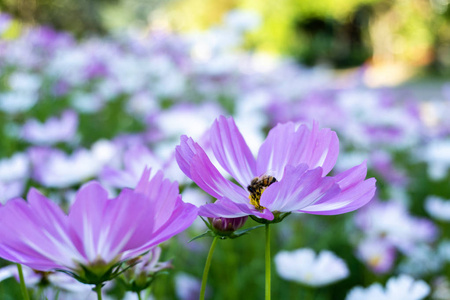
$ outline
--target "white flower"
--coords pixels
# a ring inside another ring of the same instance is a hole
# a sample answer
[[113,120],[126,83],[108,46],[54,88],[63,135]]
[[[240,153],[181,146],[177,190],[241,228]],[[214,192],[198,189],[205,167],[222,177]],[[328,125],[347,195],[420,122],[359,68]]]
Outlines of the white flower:
[[220,106],[213,103],[194,106],[181,104],[173,107],[162,114],[155,116],[154,122],[156,126],[158,126],[163,136],[170,138],[173,137],[176,144],[179,140],[179,136],[183,134],[197,138],[197,139],[207,131],[217,115],[220,115],[223,111]]
[[30,152],[34,166],[35,175],[35,179],[45,186],[49,187],[64,188],[81,183],[86,180],[97,176],[106,164],[115,157],[115,148],[111,142],[100,140],[93,145],[91,150],[83,149],[79,149],[69,156],[60,151],[51,149],[37,149]]
[[4,204],[9,200],[13,198],[20,197],[24,191],[25,185],[25,181],[23,180],[17,180],[5,183],[0,181],[0,203]]
[[316,256],[313,250],[305,248],[289,252],[290,251],[280,251],[275,257],[276,269],[281,277],[287,280],[291,280],[311,286],[323,286],[345,278],[349,275],[349,271],[344,261],[331,252],[326,250],[322,251]]
[[405,259],[403,259],[398,268],[401,273],[405,273],[417,277],[421,277],[439,272],[443,267],[445,263],[443,257],[437,253],[435,249],[428,245],[424,244],[419,244],[414,247],[407,255]]
[[98,96],[98,95],[87,93],[79,92],[75,92],[71,100],[71,104],[74,109],[81,113],[91,114],[92,113],[97,113],[103,108],[105,101]]
[[37,94],[33,94],[17,91],[12,92],[7,92],[0,95],[0,110],[4,111],[11,114],[14,114],[26,111],[33,107],[38,100]]
[[433,196],[429,196],[426,200],[425,204],[425,208],[429,215],[430,215],[435,219],[443,221],[450,221],[450,200],[445,200],[439,197]]
[[446,176],[447,172],[450,167],[450,139],[444,140],[434,140],[428,144],[425,148],[417,152],[417,156],[422,160],[428,163],[428,173],[430,177],[434,180],[441,180]]
[[394,278],[390,278],[387,283],[385,290],[378,282],[365,289],[361,287],[356,287],[351,290],[345,300],[420,300],[426,297],[430,292],[430,287],[423,280],[416,281],[411,277],[407,275],[401,275]]
[[0,160],[0,181],[4,182],[8,182],[27,178],[29,173],[29,160],[27,155],[23,153],[16,153],[10,158],[5,158]]
[[0,202],[4,204],[9,199],[21,196],[24,190],[25,184],[28,178],[29,174],[29,160],[27,155],[23,153],[17,153],[9,158],[5,158],[0,160]]

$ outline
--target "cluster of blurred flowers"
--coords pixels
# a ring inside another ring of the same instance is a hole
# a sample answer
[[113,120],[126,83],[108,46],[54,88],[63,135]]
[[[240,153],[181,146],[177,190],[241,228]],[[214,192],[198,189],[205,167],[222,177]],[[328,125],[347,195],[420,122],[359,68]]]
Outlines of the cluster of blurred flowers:
[[[3,38],[15,20],[0,13],[0,201],[4,203],[11,198],[23,196],[30,185],[37,186],[65,208],[75,200],[75,189],[90,179],[99,179],[111,195],[117,195],[117,189],[135,187],[146,165],[163,170],[167,177],[178,181],[183,187],[183,200],[199,205],[208,202],[209,197],[191,185],[175,163],[175,148],[182,134],[192,137],[206,145],[210,142],[204,134],[218,115],[233,115],[252,152],[256,153],[268,129],[281,122],[319,122],[321,127],[329,127],[339,134],[341,152],[336,168],[341,171],[366,160],[370,171],[382,185],[376,201],[356,214],[350,226],[348,243],[353,247],[355,255],[370,270],[378,274],[406,274],[432,282],[437,300],[450,298],[440,287],[449,283],[438,274],[450,260],[450,245],[446,222],[450,221],[450,189],[427,199],[431,192],[418,183],[425,182],[430,186],[444,182],[449,188],[450,146],[450,88],[444,86],[435,99],[419,99],[406,90],[368,89],[361,80],[365,71],[364,67],[350,75],[338,76],[326,68],[304,69],[287,58],[281,59],[239,50],[245,35],[258,22],[241,12],[234,12],[224,23],[208,32],[188,35],[152,30],[148,33],[136,32],[100,38],[89,38],[78,41],[69,34],[46,27],[23,28],[17,38]],[[305,249],[291,254],[280,252],[275,260],[281,277],[312,286],[325,285],[346,277],[349,271],[342,260],[325,251],[316,258],[311,249]],[[358,288],[351,291],[346,299],[422,299],[431,292],[427,283],[404,275],[389,280],[384,291],[380,284],[365,289]],[[33,273],[30,269],[29,276],[45,275],[45,280],[53,282],[52,275]],[[149,268],[161,268],[151,261]],[[192,291],[178,291],[180,297]],[[413,296],[403,298],[408,289]],[[419,193],[412,202],[412,193]]]

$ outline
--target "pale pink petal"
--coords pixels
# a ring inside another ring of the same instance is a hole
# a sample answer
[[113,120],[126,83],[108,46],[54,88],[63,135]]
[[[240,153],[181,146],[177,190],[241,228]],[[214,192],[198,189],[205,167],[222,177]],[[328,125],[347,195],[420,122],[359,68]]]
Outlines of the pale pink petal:
[[135,190],[138,193],[142,193],[146,197],[148,202],[154,207],[155,221],[156,227],[160,224],[164,224],[173,212],[179,193],[178,183],[165,179],[162,171],[158,171],[149,181],[150,176],[150,172],[144,171],[143,175],[140,180]]
[[262,212],[257,210],[250,204],[236,203],[231,200],[226,198],[222,198],[213,203],[207,204],[200,207],[199,211],[199,215],[207,217],[219,217],[232,218],[245,216],[252,215],[269,220],[273,220],[274,216],[268,209],[263,210]]
[[341,188],[341,192],[331,199],[326,199],[326,201],[319,201],[307,207],[303,208],[298,211],[314,214],[332,215],[346,213],[357,209],[368,203],[373,197],[375,193],[376,187],[375,185],[376,181],[373,177],[364,181],[367,171],[366,163],[364,161],[362,164],[354,167],[333,177],[336,182]]
[[296,167],[288,166],[287,165],[284,178],[279,182],[274,183],[265,190],[261,197],[260,204],[272,211],[286,212],[295,211],[308,206],[320,200],[329,199],[339,193],[339,187],[332,178],[326,177],[322,177],[322,168],[319,167],[309,171],[304,163]]
[[180,145],[176,149],[176,158],[179,165],[183,172],[201,188],[215,198],[221,198],[226,197],[231,199],[236,202],[244,203],[248,201],[248,192],[223,177],[217,169],[211,162],[202,148],[196,143],[192,139],[182,136]]
[[262,174],[266,173],[273,176],[279,180],[283,177],[284,168],[288,165],[296,166],[303,163],[308,165],[309,169],[314,169],[318,167],[322,167],[324,177],[332,169],[336,162],[339,151],[339,142],[336,133],[327,128],[319,130],[315,122],[311,131],[306,125],[302,125],[297,129],[293,123],[287,123],[285,124],[279,124],[269,132],[269,135],[262,145],[258,153],[257,162],[257,173]]
[[74,258],[82,261],[83,257],[79,254],[71,241],[67,232],[67,224],[61,216],[64,214],[60,208],[34,190],[30,192],[31,199],[30,204],[21,199],[13,199],[0,209],[0,217],[2,221],[2,226],[0,226],[0,235],[1,239],[0,248],[0,256],[5,259],[27,265],[33,268],[44,271],[56,268],[66,268],[76,267],[72,259]]
[[244,139],[232,118],[225,118],[224,116],[220,116],[214,123],[210,131],[211,146],[214,154],[221,166],[239,182],[242,187],[246,188],[253,178],[257,176],[256,171],[256,161]]
[[148,240],[145,244],[140,247],[131,250],[124,253],[123,258],[125,259],[140,254],[145,251],[166,240],[188,228],[194,221],[197,217],[198,208],[191,204],[183,202],[180,195],[177,198],[175,207],[172,212],[169,218],[163,224],[159,224],[158,228],[155,227],[154,231],[149,235]]

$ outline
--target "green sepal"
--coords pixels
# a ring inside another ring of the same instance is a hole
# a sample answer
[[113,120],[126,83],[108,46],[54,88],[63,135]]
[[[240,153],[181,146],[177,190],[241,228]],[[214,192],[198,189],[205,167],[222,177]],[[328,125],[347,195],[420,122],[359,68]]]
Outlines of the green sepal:
[[56,271],[62,272],[72,277],[78,281],[85,284],[91,284],[95,285],[102,284],[115,278],[122,273],[136,264],[137,262],[125,268],[121,269],[122,266],[125,261],[121,261],[114,264],[107,269],[105,268],[106,271],[98,272],[100,269],[96,270],[97,272],[94,272],[89,268],[83,265],[79,264],[79,268],[78,272],[69,271],[67,270],[57,269]]
[[255,221],[262,224],[273,224],[278,223],[284,220],[287,216],[291,214],[291,212],[282,213],[277,211],[275,211],[273,212],[274,218],[273,220],[269,220],[261,218],[259,218],[253,215],[250,215],[251,218]]
[[222,232],[209,230],[204,233],[197,236],[191,239],[189,242],[205,237],[218,237],[221,239],[225,239],[229,238],[230,239],[234,239],[246,234],[253,230],[265,226],[263,225],[258,225],[253,227],[242,229],[232,232]]
[[201,215],[200,217],[201,219],[205,224],[209,230],[213,231],[212,224],[211,226],[210,222],[206,221]]

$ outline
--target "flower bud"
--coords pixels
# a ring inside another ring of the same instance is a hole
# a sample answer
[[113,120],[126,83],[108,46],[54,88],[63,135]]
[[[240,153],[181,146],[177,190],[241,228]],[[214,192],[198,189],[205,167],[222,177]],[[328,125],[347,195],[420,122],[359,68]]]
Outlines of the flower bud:
[[215,218],[209,218],[209,220],[214,231],[222,235],[229,235],[240,228],[244,225],[248,217],[244,216],[245,217],[231,218],[225,218],[221,217]]

